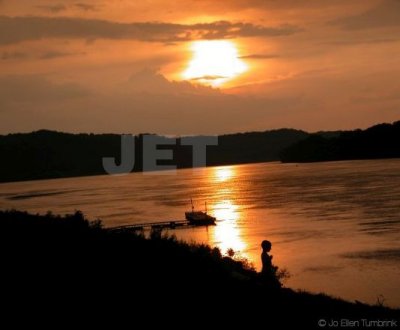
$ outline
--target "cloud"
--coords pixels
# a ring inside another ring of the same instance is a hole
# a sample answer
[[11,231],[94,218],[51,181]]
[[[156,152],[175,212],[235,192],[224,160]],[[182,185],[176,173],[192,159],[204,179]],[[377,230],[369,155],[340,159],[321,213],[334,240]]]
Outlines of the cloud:
[[248,55],[242,56],[239,58],[244,59],[261,59],[259,60],[266,59],[272,59],[280,57],[279,55],[273,54],[250,54]]
[[47,60],[48,59],[53,59],[63,57],[78,55],[82,55],[85,53],[75,53],[56,51],[48,51],[39,55],[39,59]]
[[23,52],[16,52],[18,51],[11,52],[5,51],[0,55],[0,59],[3,60],[15,60],[22,59],[27,57],[27,54]]
[[[89,93],[76,84],[55,83],[41,76],[14,76],[0,77],[0,132],[27,131],[43,128],[77,132],[114,132],[137,133],[146,131],[164,134],[191,134],[195,133],[208,134],[256,129],[263,129],[281,126],[276,121],[288,114],[281,111],[293,101],[282,100],[250,98],[225,94],[209,87],[195,86],[187,82],[171,82],[154,70],[148,69],[133,74],[128,81]],[[245,108],[246,116],[242,116]]]
[[35,7],[43,10],[46,11],[53,13],[58,13],[67,10],[67,8],[65,5],[61,4],[55,4],[51,5],[38,5]]
[[[232,8],[243,9],[251,9],[280,10],[290,10],[306,8],[312,9],[319,8],[328,8],[334,6],[340,5],[349,1],[347,0],[331,0],[327,1],[315,0],[233,0],[225,1],[205,0],[200,1],[193,1],[200,6],[206,4],[208,9],[210,6],[219,8],[227,10]],[[186,0],[180,1],[183,3],[191,2]]]
[[97,6],[89,4],[83,3],[75,3],[74,6],[75,7],[84,11],[97,11]]
[[360,45],[371,45],[392,43],[399,42],[400,38],[378,38],[370,37],[364,38],[356,37],[354,38],[350,38],[347,40],[332,41],[319,43],[322,45],[346,46],[353,46],[357,44]]
[[221,93],[217,90],[207,86],[197,85],[193,85],[186,81],[170,81],[161,74],[157,72],[157,70],[146,68],[131,75],[126,85],[122,87],[130,92],[144,92],[154,94],[186,95],[190,94],[192,95],[196,94],[207,95],[211,94],[215,95]]
[[203,76],[192,78],[189,80],[196,81],[200,81],[205,80],[207,81],[212,80],[216,80],[228,78],[228,77],[220,75],[205,75]]
[[368,87],[378,95],[378,86],[386,92],[388,84],[394,85],[399,71],[391,73],[391,78],[385,73],[387,82],[383,82],[371,76],[352,76],[352,82],[346,77],[341,78],[334,76],[330,79],[321,73],[311,72],[292,79],[266,84],[264,91],[257,96],[227,94],[222,91],[202,86],[195,86],[187,82],[179,82],[169,81],[155,70],[147,69],[135,73],[128,79],[118,84],[111,82],[98,86],[90,85],[90,92],[77,84],[56,83],[43,76],[12,76],[0,77],[0,133],[28,131],[44,128],[75,132],[101,132],[130,133],[151,132],[163,134],[209,134],[268,129],[283,127],[294,127],[308,130],[323,129],[341,129],[370,126],[377,122],[399,120],[399,100],[384,100],[379,103],[354,104],[350,97],[367,93],[363,88]]
[[[83,3],[76,3],[68,5],[62,4],[41,5],[36,5],[35,7],[51,13],[56,14],[61,12],[66,11],[69,9],[78,9],[84,11],[95,11],[97,10],[97,6],[91,4]],[[1,0],[0,0],[0,4],[1,4]]]
[[37,40],[45,38],[70,38],[99,39],[128,39],[152,42],[170,42],[185,41],[201,39],[220,39],[240,37],[273,37],[290,35],[299,31],[299,28],[291,25],[284,25],[276,27],[269,27],[247,23],[235,23],[227,21],[221,21],[209,23],[203,23],[188,25],[157,22],[150,22],[120,23],[101,20],[74,18],[59,17],[55,18],[45,17],[14,17],[0,16],[0,44],[10,44],[32,40]]
[[57,102],[89,95],[88,90],[74,83],[55,83],[42,76],[32,75],[8,75],[6,76],[0,76],[0,105],[15,103],[43,103],[56,101]]
[[4,51],[4,52],[0,54],[0,60],[8,60],[31,59],[36,59],[47,60],[64,57],[70,56],[81,55],[85,55],[84,51],[80,53],[78,52],[75,53],[71,52],[65,52],[53,50],[50,50],[46,51],[37,53],[17,51]]
[[377,28],[381,28],[395,26],[400,26],[400,0],[385,0],[378,5],[359,15],[347,17],[335,20],[331,24],[340,26],[344,29],[349,30],[355,30]]

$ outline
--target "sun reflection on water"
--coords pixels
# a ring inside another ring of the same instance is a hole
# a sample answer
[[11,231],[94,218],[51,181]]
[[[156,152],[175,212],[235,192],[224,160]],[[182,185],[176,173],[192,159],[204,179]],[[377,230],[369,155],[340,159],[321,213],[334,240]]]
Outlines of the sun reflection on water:
[[245,249],[247,245],[244,240],[238,222],[240,218],[240,213],[239,206],[235,204],[230,200],[224,200],[213,205],[213,212],[219,221],[220,220],[214,230],[214,240],[221,250],[222,253],[226,253],[227,249],[232,249],[237,252],[239,252]]
[[235,173],[234,174],[234,170],[232,166],[223,166],[225,167],[220,167],[216,168],[214,174],[214,178],[216,182],[225,182],[229,180],[231,180]]
[[213,212],[217,219],[235,222],[239,219],[238,207],[239,206],[234,204],[231,200],[223,200],[213,205]]
[[223,184],[214,190],[210,207],[212,213],[217,219],[217,224],[213,231],[213,241],[220,249],[222,253],[226,253],[228,249],[232,249],[236,252],[242,253],[241,252],[246,249],[247,245],[244,239],[242,231],[240,227],[240,223],[242,212],[240,204],[236,202],[238,196],[236,196],[237,192],[236,189],[232,189],[232,185],[233,180],[236,176],[235,168],[231,166],[224,166],[222,167],[216,167],[209,178],[211,183]]

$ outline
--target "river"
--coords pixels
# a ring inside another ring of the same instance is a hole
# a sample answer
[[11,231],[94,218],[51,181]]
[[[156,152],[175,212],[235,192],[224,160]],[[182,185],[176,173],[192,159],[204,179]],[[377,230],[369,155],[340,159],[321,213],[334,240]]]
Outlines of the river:
[[247,259],[260,269],[261,240],[267,239],[272,242],[273,262],[281,268],[287,269],[291,275],[284,285],[292,288],[325,293],[353,301],[357,300],[374,304],[378,299],[388,306],[400,307],[400,160],[382,160],[352,161],[300,164],[265,163],[178,170],[146,174],[136,173],[123,176],[97,176],[0,184],[0,209],[13,208],[43,213],[50,210],[54,213],[66,213],[80,210],[91,219],[101,219],[105,226],[115,226],[134,223],[184,219],[184,212],[190,209],[190,197],[194,201],[196,209],[203,210],[206,200],[208,212],[219,219],[216,226],[172,231],[179,238],[190,241],[203,242],[220,248],[224,254],[229,249],[235,250],[235,257]]

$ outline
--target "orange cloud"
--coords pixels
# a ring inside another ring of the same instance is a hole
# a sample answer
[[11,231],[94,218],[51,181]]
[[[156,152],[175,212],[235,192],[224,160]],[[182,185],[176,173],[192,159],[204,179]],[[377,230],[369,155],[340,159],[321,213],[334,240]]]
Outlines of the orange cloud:
[[73,18],[59,17],[60,18],[38,17],[12,17],[0,16],[0,44],[9,44],[32,40],[37,40],[45,38],[72,38],[95,39],[127,39],[154,42],[170,42],[185,41],[201,39],[219,39],[241,37],[272,37],[290,35],[300,31],[297,27],[286,25],[275,27],[269,27],[247,23],[234,23],[227,21],[221,21],[210,23],[202,23],[189,25],[153,22],[120,23],[101,20]]

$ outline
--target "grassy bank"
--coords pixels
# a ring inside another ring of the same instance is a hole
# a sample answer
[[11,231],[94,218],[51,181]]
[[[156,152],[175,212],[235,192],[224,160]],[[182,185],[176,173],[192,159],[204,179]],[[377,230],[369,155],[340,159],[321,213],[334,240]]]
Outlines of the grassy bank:
[[98,306],[99,318],[104,308],[109,312],[119,304],[127,308],[129,317],[138,317],[143,310],[149,310],[157,316],[153,321],[160,321],[159,315],[168,315],[168,320],[179,320],[182,313],[196,317],[202,315],[199,322],[210,313],[225,324],[241,321],[260,323],[280,328],[288,325],[297,326],[306,324],[308,328],[318,328],[317,322],[321,319],[399,319],[399,311],[388,308],[348,302],[321,294],[317,295],[296,291],[276,285],[278,279],[264,279],[244,261],[237,261],[222,255],[218,249],[207,246],[180,242],[172,237],[164,237],[156,232],[148,238],[141,234],[121,231],[115,232],[102,228],[100,222],[88,222],[80,212],[62,217],[49,214],[42,216],[15,211],[1,211],[0,216],[0,231],[3,271],[3,282],[10,296],[34,303],[36,298],[54,305],[62,304],[73,299],[73,309],[79,306]]

